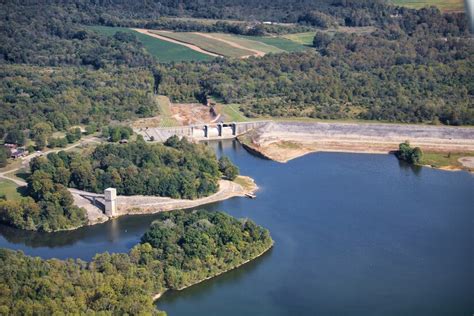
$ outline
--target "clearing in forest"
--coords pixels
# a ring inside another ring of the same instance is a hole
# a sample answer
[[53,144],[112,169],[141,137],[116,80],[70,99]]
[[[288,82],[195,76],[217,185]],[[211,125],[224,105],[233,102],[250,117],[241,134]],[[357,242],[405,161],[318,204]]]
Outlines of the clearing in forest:
[[232,44],[230,45],[238,45],[238,47],[250,50],[256,52],[258,56],[261,56],[268,53],[280,53],[285,51],[275,46],[269,45],[259,41],[230,34],[220,33],[209,33],[208,35],[213,37],[217,39],[224,40]]
[[256,54],[256,52],[244,48],[240,48],[236,45],[232,45],[231,43],[213,37],[207,34],[198,33],[194,32],[181,32],[159,31],[154,30],[149,32],[150,33],[173,39],[181,42],[189,44],[194,45],[204,50],[221,56],[238,58],[242,58],[254,55]]
[[311,32],[297,33],[284,35],[282,37],[290,40],[303,45],[311,46],[313,45],[313,41],[316,31]]
[[160,62],[168,63],[169,62],[192,61],[202,61],[211,60],[215,57],[197,51],[185,46],[144,34],[128,28],[99,26],[91,26],[89,28],[101,34],[109,36],[114,36],[119,31],[124,32],[133,33],[143,45],[148,52]]
[[22,196],[19,192],[18,189],[19,186],[15,183],[13,181],[1,178],[0,179],[0,196],[2,196],[8,200],[20,200]]
[[133,121],[131,125],[134,128],[155,128],[159,127],[162,128],[191,125],[196,124],[202,124],[215,122],[221,115],[215,115],[209,106],[196,103],[172,103],[168,97],[160,95],[155,97],[159,108],[159,115],[153,117],[143,118]]
[[288,52],[296,52],[305,50],[309,47],[307,46],[292,40],[285,38],[282,36],[238,36],[238,37],[263,43],[267,45],[275,47],[283,51]]

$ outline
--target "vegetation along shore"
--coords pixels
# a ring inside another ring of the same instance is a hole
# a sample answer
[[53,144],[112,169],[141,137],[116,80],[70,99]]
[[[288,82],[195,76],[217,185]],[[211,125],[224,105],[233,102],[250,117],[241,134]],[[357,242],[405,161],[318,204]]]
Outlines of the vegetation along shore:
[[[290,160],[312,152],[325,151],[336,152],[375,153],[392,153],[398,150],[399,144],[408,140],[414,145],[421,147],[426,154],[426,160],[421,160],[420,164],[441,168],[472,170],[472,165],[469,157],[474,156],[474,129],[469,127],[463,128],[456,128],[439,126],[398,124],[332,123],[326,122],[312,123],[296,122],[270,122],[260,128],[243,135],[238,138],[245,147],[269,159],[281,162],[286,162]],[[449,155],[449,159],[441,159]]]
[[0,313],[5,314],[53,314],[59,311],[63,313],[96,313],[107,311],[116,314],[141,314],[164,315],[165,313],[157,311],[153,303],[157,297],[156,293],[162,293],[167,289],[179,290],[218,275],[256,258],[271,248],[273,241],[268,231],[247,219],[238,220],[221,212],[195,211],[177,211],[162,214],[159,220],[154,221],[142,237],[140,243],[132,248],[129,253],[97,254],[91,261],[44,259],[27,256],[19,251],[0,249],[0,286],[3,294],[0,299]]

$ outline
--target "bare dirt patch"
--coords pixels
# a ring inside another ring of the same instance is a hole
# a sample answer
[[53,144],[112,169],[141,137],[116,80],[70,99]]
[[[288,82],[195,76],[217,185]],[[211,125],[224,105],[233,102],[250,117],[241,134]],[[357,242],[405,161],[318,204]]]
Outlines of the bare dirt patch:
[[179,124],[183,126],[188,125],[209,123],[215,121],[216,117],[211,111],[210,107],[200,104],[196,104],[174,104],[170,107],[172,116]]
[[214,113],[220,113],[219,106],[217,106],[215,112],[212,112],[210,107],[197,103],[168,103],[165,110],[162,106],[163,112],[159,115],[153,117],[138,119],[131,123],[132,128],[154,128],[163,127],[184,126],[188,125],[212,123],[218,119],[219,119],[219,114],[215,115]]
[[232,197],[244,197],[246,194],[256,192],[257,187],[252,180],[252,185],[245,187],[236,182],[224,180],[219,180],[219,191],[207,197],[201,198],[194,200],[173,199],[164,197],[146,196],[119,196],[117,199],[118,216],[129,214],[147,214],[165,211],[169,211],[179,209],[186,209],[195,207],[228,199]]
[[280,162],[285,162],[308,153],[318,151],[341,152],[370,153],[388,153],[398,149],[398,145],[406,140],[410,141],[413,146],[419,146],[426,151],[449,152],[474,152],[474,128],[459,128],[438,126],[386,124],[340,123],[311,123],[289,122],[270,122],[263,127],[248,134],[241,140],[245,145],[271,159]]
[[474,170],[474,157],[463,157],[458,160],[463,166],[469,169]]

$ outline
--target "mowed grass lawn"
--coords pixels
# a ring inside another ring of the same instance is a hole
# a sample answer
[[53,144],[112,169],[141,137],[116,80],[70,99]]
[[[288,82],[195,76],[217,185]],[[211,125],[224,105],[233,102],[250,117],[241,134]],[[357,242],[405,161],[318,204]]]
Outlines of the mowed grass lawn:
[[244,49],[237,48],[217,39],[209,38],[195,33],[189,32],[180,32],[158,31],[150,31],[153,33],[166,37],[177,40],[181,42],[194,45],[199,47],[204,50],[223,56],[237,58],[245,56],[253,55],[254,52]]
[[193,50],[181,45],[165,41],[142,34],[128,28],[116,27],[94,26],[88,27],[97,32],[108,36],[112,36],[119,31],[133,33],[144,46],[146,50],[160,62],[164,63],[186,61],[205,61],[212,60],[213,57]]
[[17,185],[12,181],[4,179],[0,179],[0,196],[5,196],[7,200],[17,200],[21,198],[22,197],[20,193],[18,191],[18,185]]
[[434,6],[438,7],[442,11],[464,11],[464,0],[391,0],[392,3],[396,5],[409,7],[418,9],[423,7]]
[[226,121],[237,122],[243,122],[251,120],[245,116],[244,115],[240,110],[240,105],[238,104],[225,104],[224,106],[223,104],[221,110],[225,117]]
[[171,108],[170,110],[171,104],[171,103],[168,97],[167,96],[159,95],[160,96],[156,96],[156,101],[158,105],[161,120],[160,123],[160,127],[170,127],[177,126],[179,125],[177,121],[172,117]]
[[422,158],[420,162],[421,165],[429,165],[433,167],[445,167],[447,166],[462,167],[462,163],[458,160],[463,157],[473,157],[474,153],[470,152],[456,152],[450,153],[428,152],[424,152]]

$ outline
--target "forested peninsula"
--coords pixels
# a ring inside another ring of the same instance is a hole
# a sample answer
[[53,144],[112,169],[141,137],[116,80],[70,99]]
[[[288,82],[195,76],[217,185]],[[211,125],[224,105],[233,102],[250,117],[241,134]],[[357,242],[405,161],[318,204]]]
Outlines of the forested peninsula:
[[259,256],[272,247],[273,242],[268,231],[247,219],[238,220],[221,212],[193,211],[178,211],[162,214],[159,220],[152,223],[149,229],[142,237],[140,243],[131,249],[129,253],[98,254],[89,262],[78,259],[58,260],[26,256],[22,252],[0,249],[0,314],[23,315],[51,315],[55,313],[73,313],[88,314],[103,313],[136,315],[141,314],[165,315],[165,313],[157,311],[153,303],[154,296],[167,290],[181,289],[239,266]]
[[186,138],[171,137],[163,144],[148,144],[143,141],[132,142],[127,144],[110,143],[95,147],[91,154],[85,155],[75,152],[61,151],[32,159],[30,164],[31,174],[28,179],[27,197],[23,198],[18,201],[0,200],[0,221],[12,226],[23,229],[45,231],[49,232],[80,227],[88,223],[85,210],[74,205],[72,196],[67,187],[92,192],[102,193],[108,187],[116,188],[119,195],[147,195],[185,199],[194,199],[211,195],[219,189],[219,180],[223,177],[232,180],[238,175],[238,169],[226,158],[217,159],[215,153],[204,145],[187,142]]

